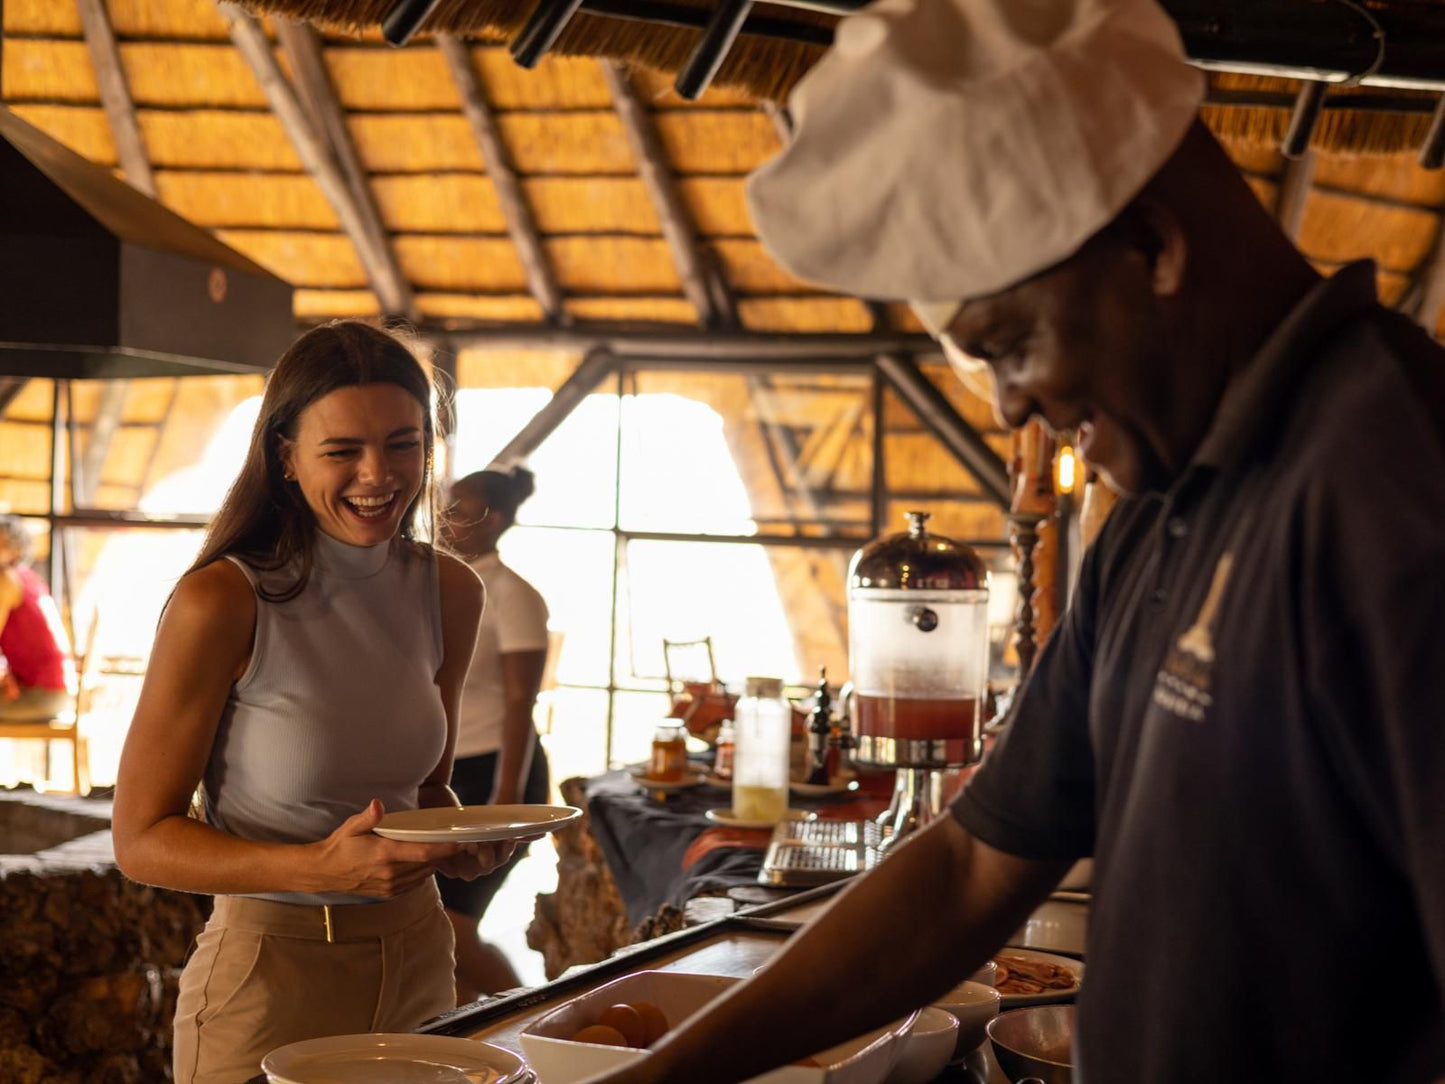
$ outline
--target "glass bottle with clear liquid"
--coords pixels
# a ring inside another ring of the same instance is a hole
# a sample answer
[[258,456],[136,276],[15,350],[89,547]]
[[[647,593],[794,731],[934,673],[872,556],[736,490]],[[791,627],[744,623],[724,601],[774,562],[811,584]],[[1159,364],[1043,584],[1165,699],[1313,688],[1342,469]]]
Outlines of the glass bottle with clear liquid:
[[748,677],[744,696],[738,701],[735,711],[735,744],[732,795],[732,815],[739,820],[774,823],[784,819],[788,804],[791,727],[791,708],[783,693],[783,681],[777,678]]

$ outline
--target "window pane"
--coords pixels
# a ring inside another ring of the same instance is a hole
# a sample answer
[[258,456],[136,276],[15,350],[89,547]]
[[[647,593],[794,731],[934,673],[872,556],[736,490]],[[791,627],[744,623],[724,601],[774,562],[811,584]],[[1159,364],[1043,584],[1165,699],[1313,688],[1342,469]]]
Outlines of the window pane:
[[[615,520],[617,397],[612,394],[589,394],[529,457],[528,466],[536,476],[536,492],[519,512],[518,523],[563,526],[611,527]],[[541,388],[463,389],[456,396],[457,428],[455,439],[453,478],[493,466],[493,459],[551,398],[551,392]]]
[[558,684],[607,686],[615,539],[611,532],[517,526],[504,533],[499,548],[503,561],[541,592],[549,608],[549,628],[563,635],[557,673]]
[[216,510],[244,460],[264,384],[259,376],[209,376],[180,379],[142,379],[123,381],[71,381],[70,389],[73,419],[74,462],[70,466],[77,506],[126,511],[141,510],[153,515],[209,514]]
[[[47,513],[50,507],[51,427],[53,383],[48,380],[32,379],[25,382],[0,415],[0,509],[16,513]],[[0,390],[9,395],[15,386],[0,380]]]
[[643,370],[631,374],[624,410],[621,524],[628,530],[710,534],[867,535],[872,472],[871,381],[863,375],[702,373]]
[[693,640],[711,636],[719,677],[739,692],[747,675],[775,675],[790,682],[815,683],[818,665],[827,665],[831,682],[846,680],[846,570],[850,551],[728,543],[632,541],[627,546],[626,598],[629,636],[619,636],[618,673],[653,679],[664,676],[662,640]]
[[544,695],[548,698],[542,707],[544,713],[539,719],[543,729],[542,741],[548,755],[553,786],[558,788],[562,781],[571,777],[596,775],[607,769],[606,726],[608,693],[604,690],[560,687]]

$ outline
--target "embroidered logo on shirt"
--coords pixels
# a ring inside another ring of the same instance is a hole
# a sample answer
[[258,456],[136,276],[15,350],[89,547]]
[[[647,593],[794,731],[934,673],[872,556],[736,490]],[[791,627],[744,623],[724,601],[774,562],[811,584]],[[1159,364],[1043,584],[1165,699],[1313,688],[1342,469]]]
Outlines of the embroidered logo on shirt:
[[1208,593],[1195,620],[1171,649],[1157,676],[1152,698],[1154,703],[1175,715],[1195,721],[1202,721],[1212,702],[1212,668],[1215,656],[1212,634],[1216,614],[1232,569],[1233,555],[1226,552],[1217,563]]

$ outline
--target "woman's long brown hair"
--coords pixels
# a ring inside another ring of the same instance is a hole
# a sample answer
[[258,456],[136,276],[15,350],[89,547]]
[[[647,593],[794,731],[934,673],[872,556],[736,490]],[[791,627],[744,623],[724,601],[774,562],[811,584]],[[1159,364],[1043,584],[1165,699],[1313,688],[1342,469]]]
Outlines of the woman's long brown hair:
[[341,320],[312,329],[293,342],[270,374],[244,464],[211,523],[200,552],[188,571],[198,570],[232,553],[263,570],[276,570],[299,558],[298,580],[277,593],[262,591],[261,598],[279,603],[296,597],[307,585],[314,561],[315,518],[298,487],[284,481],[280,452],[282,439],[294,441],[300,416],[311,404],[338,388],[379,383],[397,384],[422,405],[425,463],[422,486],[403,516],[398,538],[427,547],[420,531],[431,537],[436,521],[433,458],[436,429],[429,377],[409,348],[394,335],[358,320]]

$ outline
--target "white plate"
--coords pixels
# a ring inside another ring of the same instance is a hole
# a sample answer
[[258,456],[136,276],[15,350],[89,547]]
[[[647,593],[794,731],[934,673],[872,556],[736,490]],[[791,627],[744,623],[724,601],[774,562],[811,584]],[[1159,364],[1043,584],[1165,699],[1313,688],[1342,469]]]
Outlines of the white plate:
[[430,1035],[375,1033],[326,1037],[289,1044],[267,1054],[260,1064],[271,1084],[516,1084],[529,1076],[525,1061],[507,1050],[471,1039]]
[[790,782],[790,789],[792,793],[804,797],[820,797],[838,794],[858,789],[858,784],[856,780],[851,780],[840,777],[826,784],[813,784],[796,781]]
[[649,776],[639,767],[628,768],[628,773],[637,784],[645,789],[670,792],[699,786],[704,782],[707,772],[690,768],[681,780],[672,781],[655,779]]
[[1076,982],[1072,989],[1034,994],[1011,994],[1000,990],[1000,1011],[1028,1006],[1072,1001],[1077,997],[1083,981],[1084,963],[1071,957],[1025,948],[1007,947],[995,952],[994,957],[1013,956],[1050,963],[1069,971],[1075,976]]
[[461,807],[433,807],[385,814],[373,832],[387,838],[411,842],[481,842],[520,839],[552,832],[579,818],[582,810],[568,806],[534,805],[481,805]]
[[[745,820],[733,816],[731,809],[710,809],[703,814],[707,820],[720,826],[745,829],[773,828],[776,822],[763,820]],[[789,808],[784,815],[785,820],[808,820],[815,819],[815,814],[808,811]]]

